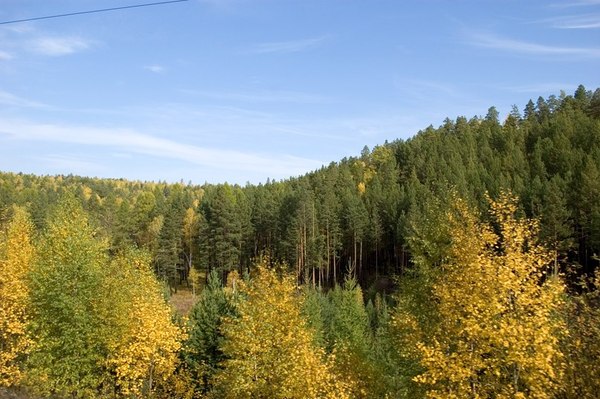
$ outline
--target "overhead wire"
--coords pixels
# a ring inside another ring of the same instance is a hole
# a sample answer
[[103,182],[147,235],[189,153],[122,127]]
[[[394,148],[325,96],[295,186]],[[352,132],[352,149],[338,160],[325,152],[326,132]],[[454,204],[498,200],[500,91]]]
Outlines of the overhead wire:
[[154,6],[175,3],[186,2],[190,0],[167,0],[163,1],[132,5],[116,7],[83,11],[60,14],[45,16],[3,21],[0,22],[0,25],[4,25],[8,24],[26,22],[49,19],[73,16],[87,14],[106,12],[113,11],[136,8]]

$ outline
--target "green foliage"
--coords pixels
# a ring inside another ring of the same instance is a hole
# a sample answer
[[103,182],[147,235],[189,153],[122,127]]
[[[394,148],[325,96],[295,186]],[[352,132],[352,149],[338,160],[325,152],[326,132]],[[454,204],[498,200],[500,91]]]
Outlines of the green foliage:
[[107,243],[97,240],[84,212],[72,196],[67,196],[53,214],[42,238],[37,259],[32,268],[30,278],[31,321],[29,326],[33,344],[28,360],[28,382],[37,390],[47,393],[80,397],[93,396],[100,388],[105,379],[104,359],[107,354],[107,344],[110,334],[102,318],[108,311],[102,308],[106,304],[101,300],[107,294],[103,286],[103,268],[107,261],[106,253]]
[[207,192],[206,200],[202,205],[207,224],[201,237],[204,242],[202,247],[206,253],[204,256],[208,263],[207,271],[215,268],[222,272],[233,270],[240,266],[240,260],[243,234],[242,233],[243,221],[238,212],[237,201],[234,188],[227,184],[214,187],[214,189]]
[[200,294],[198,301],[189,315],[189,325],[188,338],[184,346],[183,357],[186,364],[198,381],[199,391],[203,393],[210,391],[214,374],[220,369],[220,365],[226,358],[221,349],[224,339],[222,328],[224,318],[235,316],[235,293],[223,287],[216,270],[212,270],[209,276],[207,284]]
[[353,384],[354,388],[351,393],[353,397],[369,397],[376,394],[375,388],[377,384],[374,367],[370,354],[372,342],[372,338],[369,319],[365,306],[362,291],[355,280],[347,277],[343,288],[337,286],[327,294],[329,302],[326,316],[327,346],[330,351],[335,354],[335,368],[341,378]]
[[[497,199],[505,189],[517,194],[520,215],[539,220],[539,235],[548,249],[548,268],[554,275],[567,271],[568,292],[564,294],[570,335],[563,338],[563,351],[569,365],[562,394],[571,397],[591,395],[596,390],[593,357],[596,353],[593,337],[597,305],[595,286],[581,296],[580,277],[591,278],[598,268],[600,249],[600,121],[598,117],[599,89],[593,93],[582,86],[572,95],[551,96],[526,103],[522,115],[515,106],[506,119],[492,106],[485,117],[446,119],[439,128],[428,127],[411,138],[364,149],[359,157],[349,157],[301,177],[253,186],[171,184],[65,176],[46,176],[0,173],[0,210],[17,205],[27,209],[41,238],[34,246],[39,256],[31,261],[3,236],[0,260],[6,270],[30,268],[27,288],[9,288],[21,279],[10,270],[0,276],[3,312],[17,315],[3,317],[19,327],[2,336],[3,362],[26,372],[21,384],[36,385],[44,394],[86,396],[105,390],[115,395],[144,394],[187,396],[193,383],[205,392],[225,361],[222,318],[233,314],[225,303],[231,299],[217,284],[210,283],[192,316],[185,364],[177,364],[172,357],[181,335],[166,318],[169,312],[156,297],[156,282],[135,266],[150,262],[166,293],[187,282],[192,269],[194,288],[205,271],[254,273],[253,259],[270,252],[273,264],[283,260],[297,285],[302,284],[301,315],[310,331],[311,351],[330,358],[326,362],[355,397],[420,397],[430,388],[439,393],[459,382],[441,379],[431,384],[431,364],[453,366],[432,355],[452,353],[466,365],[459,348],[465,341],[450,339],[461,331],[455,324],[445,325],[458,311],[462,325],[466,319],[492,326],[478,330],[504,337],[491,319],[454,309],[451,305],[488,292],[474,283],[487,278],[470,258],[455,255],[457,228],[448,222],[448,212],[459,218],[452,199],[459,196],[480,218],[464,253],[476,254],[495,267],[509,258],[481,250],[481,239],[501,235],[501,223],[488,213],[486,193]],[[135,345],[145,355],[161,352],[162,372],[148,372],[147,358],[134,362],[122,343]],[[387,308],[386,296],[364,303],[360,286],[373,286],[377,292],[389,292],[393,278],[398,289],[393,309]],[[540,391],[523,365],[518,384],[519,393]],[[24,322],[33,337],[33,347],[12,346]],[[483,354],[502,364],[512,349],[493,348]],[[559,382],[559,368],[538,379],[554,391]],[[507,311],[505,320],[531,327],[535,322]],[[444,288],[446,283],[472,281],[471,288],[457,292]],[[476,375],[471,383],[494,385],[499,380]],[[478,350],[493,341],[498,348],[505,344],[488,338],[476,340]],[[506,290],[496,280],[485,289]],[[337,286],[353,273],[356,283]],[[489,246],[505,251],[503,238]],[[111,362],[120,352],[125,363]],[[20,348],[15,358],[6,347]],[[483,370],[495,370],[485,358]],[[131,247],[142,248],[149,258],[134,251]],[[441,325],[454,334],[440,335]],[[561,303],[541,294],[542,301]],[[144,332],[156,331],[155,338],[149,339]],[[522,345],[512,334],[512,347]],[[552,348],[539,351],[555,356]],[[153,319],[149,307],[159,309]],[[457,300],[444,296],[452,291]],[[135,313],[132,306],[147,309]]]

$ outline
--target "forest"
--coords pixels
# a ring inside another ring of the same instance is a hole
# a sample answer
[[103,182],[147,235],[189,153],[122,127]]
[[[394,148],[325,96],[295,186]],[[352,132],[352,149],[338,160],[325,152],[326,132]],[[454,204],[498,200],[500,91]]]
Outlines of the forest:
[[[482,117],[447,119],[437,128],[430,126],[408,139],[385,143],[301,176],[254,185],[147,182],[74,176],[45,176],[0,172],[0,397],[22,398],[596,398],[600,389],[600,269],[600,91],[579,86],[574,93],[530,100],[521,111],[516,105],[503,120],[494,106]],[[187,289],[195,300],[190,312],[175,312],[168,299]]]

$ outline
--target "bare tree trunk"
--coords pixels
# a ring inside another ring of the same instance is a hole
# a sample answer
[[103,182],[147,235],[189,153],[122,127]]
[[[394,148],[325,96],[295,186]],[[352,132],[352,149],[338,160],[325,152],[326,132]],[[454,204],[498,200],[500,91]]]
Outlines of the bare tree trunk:
[[362,270],[363,252],[363,242],[361,238],[360,245],[360,249],[359,254],[360,258],[359,263],[359,271],[358,275],[362,275]]
[[329,281],[330,273],[330,243],[329,226],[329,222],[327,222],[326,233],[327,260],[326,267],[326,274],[325,278],[327,283]]
[[334,285],[337,284],[337,268],[336,261],[335,244],[336,244],[334,240],[333,260],[333,273]]
[[377,280],[378,276],[378,251],[379,247],[378,244],[379,244],[378,240],[376,240],[376,244],[375,259],[375,277]]

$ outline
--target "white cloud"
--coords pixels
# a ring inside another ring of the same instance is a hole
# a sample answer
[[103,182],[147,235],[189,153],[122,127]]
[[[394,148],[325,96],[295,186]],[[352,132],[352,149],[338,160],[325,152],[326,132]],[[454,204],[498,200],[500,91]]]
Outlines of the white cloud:
[[575,16],[559,17],[549,21],[553,27],[560,29],[595,29],[600,28],[600,15],[581,15],[579,16]]
[[560,3],[556,3],[551,5],[552,7],[561,8],[582,7],[600,5],[600,0],[579,0],[575,1],[564,1]]
[[275,177],[285,177],[302,174],[319,167],[324,163],[320,161],[287,155],[265,155],[247,152],[202,147],[144,134],[133,130],[118,128],[114,129],[79,126],[64,126],[49,124],[39,124],[30,122],[0,120],[0,134],[14,140],[50,142],[64,143],[106,147],[116,149],[121,152],[135,153],[182,161],[192,164],[224,170],[233,170],[241,173],[256,172]]
[[293,53],[308,50],[322,45],[328,38],[328,36],[321,36],[321,37],[297,40],[274,42],[269,42],[256,44],[250,47],[247,52],[251,54],[287,53]]
[[506,90],[511,91],[519,93],[532,93],[536,94],[551,93],[557,93],[561,90],[569,91],[574,89],[578,86],[570,83],[555,83],[551,82],[549,83],[541,83],[525,85],[515,86],[508,86],[503,88]]
[[55,170],[63,171],[63,173],[85,174],[92,173],[97,173],[105,168],[101,165],[79,157],[77,156],[57,154],[49,154],[49,155],[38,157],[37,160],[42,161],[46,166]]
[[46,36],[33,39],[29,41],[29,48],[32,52],[44,55],[53,56],[59,56],[71,54],[80,51],[88,49],[92,44],[90,41],[80,37],[72,36]]
[[232,101],[236,102],[263,103],[271,103],[269,102],[282,103],[321,104],[328,103],[333,103],[332,99],[322,95],[294,91],[278,90],[262,90],[243,92],[219,91],[200,91],[196,90],[182,89],[182,93],[204,97],[217,100]]
[[14,58],[15,57],[11,54],[5,51],[0,50],[0,61],[8,61]]
[[36,108],[40,108],[47,107],[46,105],[41,103],[25,99],[5,91],[0,90],[0,104],[8,106],[23,107]]
[[571,56],[585,58],[600,58],[600,48],[572,47],[553,46],[500,37],[488,34],[475,34],[471,36],[470,44],[480,47],[502,50],[514,53],[530,55],[553,56]]
[[144,69],[154,73],[162,73],[166,71],[166,68],[160,65],[154,64],[152,65],[147,65],[143,67]]
[[393,84],[395,88],[403,93],[407,96],[413,99],[431,101],[431,98],[435,97],[437,98],[441,96],[453,98],[462,98],[466,97],[462,92],[453,85],[448,83],[433,80],[413,79],[407,79],[401,76],[395,76],[393,79]]

